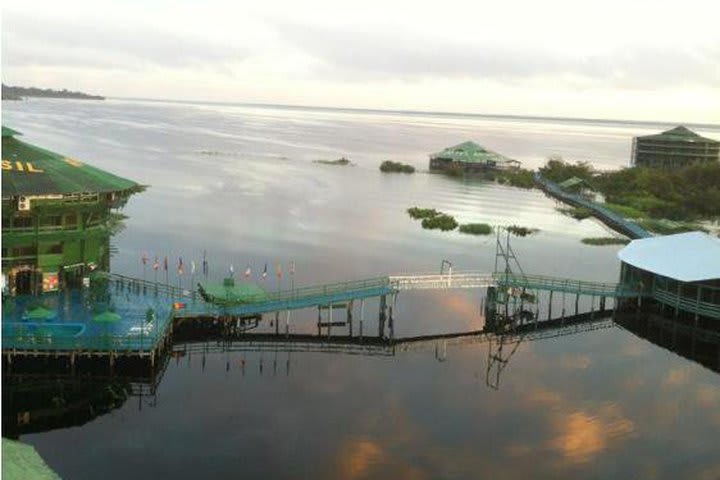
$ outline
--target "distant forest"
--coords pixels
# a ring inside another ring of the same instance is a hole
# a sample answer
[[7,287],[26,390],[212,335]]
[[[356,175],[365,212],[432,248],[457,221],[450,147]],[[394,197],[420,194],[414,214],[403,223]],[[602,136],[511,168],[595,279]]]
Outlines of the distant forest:
[[2,100],[21,100],[26,97],[64,98],[76,99],[99,100],[104,100],[105,98],[101,96],[91,95],[84,93],[70,91],[66,89],[60,90],[44,89],[33,87],[28,87],[8,86],[2,83]]

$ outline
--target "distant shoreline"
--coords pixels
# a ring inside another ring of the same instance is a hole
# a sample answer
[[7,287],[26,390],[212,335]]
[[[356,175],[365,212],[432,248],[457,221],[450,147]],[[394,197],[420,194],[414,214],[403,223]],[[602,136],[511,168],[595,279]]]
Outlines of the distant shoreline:
[[92,95],[77,91],[45,89],[33,87],[29,87],[9,86],[2,83],[2,100],[18,101],[28,97],[37,98],[64,98],[71,99],[94,100],[105,100],[105,97],[97,95]]
[[293,105],[249,102],[186,100],[134,97],[108,97],[109,99],[120,100],[181,104],[204,105],[255,107],[283,110],[328,112],[335,112],[340,113],[347,112],[386,115],[408,115],[427,116],[447,118],[466,118],[470,119],[478,118],[514,120],[549,121],[564,123],[584,123],[614,125],[632,125],[656,127],[673,127],[680,124],[699,129],[707,129],[720,130],[720,124],[674,121],[629,120],[573,117],[561,117],[530,115],[479,113],[447,112],[441,111],[406,110],[360,108],[354,107],[330,107],[306,105]]

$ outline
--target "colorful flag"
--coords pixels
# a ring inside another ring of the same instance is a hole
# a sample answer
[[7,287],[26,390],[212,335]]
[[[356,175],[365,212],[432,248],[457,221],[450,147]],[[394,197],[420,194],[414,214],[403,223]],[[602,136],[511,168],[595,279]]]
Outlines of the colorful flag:
[[277,265],[276,272],[277,278],[280,279],[282,278],[282,266],[279,262]]
[[294,275],[295,273],[295,261],[291,261],[290,263],[289,272],[290,275]]
[[192,260],[191,263],[191,274],[193,275],[195,274],[196,266],[194,260]]
[[183,275],[184,273],[184,267],[182,259],[182,257],[179,257],[178,262],[178,267],[177,265],[179,275]]
[[168,260],[166,255],[164,258],[164,260],[163,267],[166,272],[168,271]]
[[142,257],[142,264],[145,265],[147,264],[148,260],[148,254],[147,252],[143,252]]
[[248,264],[245,271],[245,278],[248,279],[250,278],[251,274],[251,268],[249,264]]
[[267,276],[267,263],[266,261],[264,268],[264,270],[262,274],[262,279],[265,279]]
[[154,262],[152,266],[153,270],[157,270],[156,271],[160,268],[160,265],[159,260],[157,256],[155,256]]
[[209,269],[208,267],[208,263],[206,259],[206,250],[204,250],[203,253],[202,267],[203,271],[203,275],[204,275],[207,277]]

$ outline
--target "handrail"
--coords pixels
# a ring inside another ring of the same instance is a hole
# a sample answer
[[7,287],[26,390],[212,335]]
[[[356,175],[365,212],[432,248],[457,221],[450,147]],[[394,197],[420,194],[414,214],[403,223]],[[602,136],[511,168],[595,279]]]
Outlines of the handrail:
[[652,294],[654,299],[670,306],[677,306],[680,310],[714,318],[720,319],[720,305],[704,301],[700,301],[680,295],[676,293],[656,288]]

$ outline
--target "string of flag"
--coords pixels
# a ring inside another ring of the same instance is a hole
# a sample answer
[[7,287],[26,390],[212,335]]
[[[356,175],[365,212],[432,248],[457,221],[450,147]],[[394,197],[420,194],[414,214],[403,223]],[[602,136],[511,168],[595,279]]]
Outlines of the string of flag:
[[[148,263],[154,272],[156,282],[158,272],[162,271],[168,278],[170,261],[167,255],[162,256],[155,254],[151,265],[149,252],[145,251],[141,255],[141,261],[144,275]],[[209,263],[207,259],[207,251],[203,250],[201,264],[201,273],[206,279],[209,275]],[[181,256],[177,256],[176,269],[178,276],[184,276],[186,272],[186,264]],[[283,263],[276,263],[276,276],[279,282],[284,277]],[[247,263],[244,273],[244,278],[248,281],[252,279],[253,273],[253,269],[250,263]],[[268,278],[268,262],[264,262],[264,266],[259,276],[259,280],[264,281]],[[295,261],[290,261],[287,270],[288,275],[292,278],[296,272],[296,265]],[[190,275],[194,276],[196,273],[196,264],[195,260],[191,260],[189,266]],[[230,263],[228,266],[228,275],[233,278],[235,271],[234,264]]]

